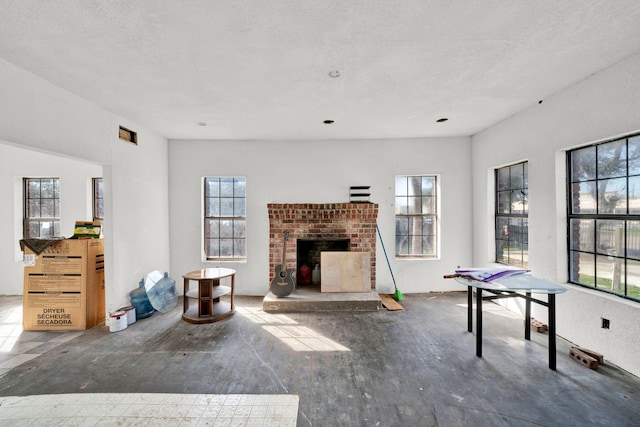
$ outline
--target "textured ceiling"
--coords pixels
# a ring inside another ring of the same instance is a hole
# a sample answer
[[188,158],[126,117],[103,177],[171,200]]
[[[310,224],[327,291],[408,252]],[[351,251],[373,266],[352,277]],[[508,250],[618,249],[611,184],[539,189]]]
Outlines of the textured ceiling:
[[[640,2],[636,0],[491,0],[313,0],[195,0],[183,1],[149,0],[0,0],[0,57],[63,88],[169,138],[264,139],[342,139],[472,135],[621,60],[640,50]],[[448,122],[435,123],[444,116]]]

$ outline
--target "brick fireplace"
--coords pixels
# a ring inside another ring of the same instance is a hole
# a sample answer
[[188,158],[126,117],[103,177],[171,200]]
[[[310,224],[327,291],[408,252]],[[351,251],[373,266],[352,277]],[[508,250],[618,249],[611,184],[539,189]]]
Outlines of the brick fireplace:
[[269,284],[273,279],[276,266],[281,264],[285,232],[289,232],[285,256],[287,267],[295,270],[297,266],[298,240],[305,241],[313,240],[322,241],[348,241],[348,250],[354,252],[370,252],[371,280],[371,289],[375,291],[376,241],[376,224],[378,212],[378,205],[370,203],[348,203],[314,204],[296,203],[292,204],[268,204],[268,211],[270,230],[269,265]]

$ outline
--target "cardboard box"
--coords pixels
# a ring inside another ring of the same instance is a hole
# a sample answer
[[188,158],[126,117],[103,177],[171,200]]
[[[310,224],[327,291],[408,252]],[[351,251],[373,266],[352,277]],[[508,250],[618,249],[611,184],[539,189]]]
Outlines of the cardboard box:
[[31,293],[24,299],[23,310],[23,330],[81,330],[86,329],[87,325],[85,313],[86,309],[85,300],[81,293],[46,292],[44,293]]
[[[47,249],[45,252],[36,257],[34,265],[29,267],[29,273],[32,274],[55,275],[79,275],[84,276],[86,273],[86,261],[83,255],[70,255],[72,256],[51,254],[46,253]],[[24,252],[31,252],[28,248]]]
[[50,275],[35,273],[29,273],[25,278],[25,291],[31,293],[54,292],[59,292],[63,290],[67,292],[82,292],[84,288],[85,278],[81,275],[56,274]]
[[86,238],[100,238],[102,235],[102,223],[99,221],[88,222],[86,221],[76,221],[74,230],[74,234],[73,238],[77,238],[81,239]]
[[58,242],[44,250],[41,254],[37,255],[28,248],[25,248],[25,258],[31,261],[25,264],[24,277],[23,310],[23,330],[83,330],[104,322],[105,316],[104,247],[102,239],[66,239]]

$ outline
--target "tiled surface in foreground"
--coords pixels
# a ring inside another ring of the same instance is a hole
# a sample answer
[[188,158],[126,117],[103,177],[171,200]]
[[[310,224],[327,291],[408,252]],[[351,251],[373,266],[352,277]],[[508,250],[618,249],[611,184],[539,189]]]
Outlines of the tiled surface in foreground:
[[21,426],[25,425],[34,426],[68,425],[83,426],[156,426],[160,425],[187,426],[296,426],[299,399],[297,395],[267,395],[235,394],[227,395],[211,394],[100,393],[96,394],[75,394],[16,396],[0,397],[0,425]]

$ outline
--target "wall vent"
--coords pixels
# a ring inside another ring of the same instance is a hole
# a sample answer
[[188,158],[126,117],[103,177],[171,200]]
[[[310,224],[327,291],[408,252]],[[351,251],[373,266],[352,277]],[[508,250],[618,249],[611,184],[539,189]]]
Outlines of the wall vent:
[[349,199],[350,203],[371,203],[369,199],[370,195],[370,186],[351,186],[349,193]]
[[137,134],[137,133],[124,127],[120,126],[119,129],[119,137],[120,139],[136,145],[138,145]]

